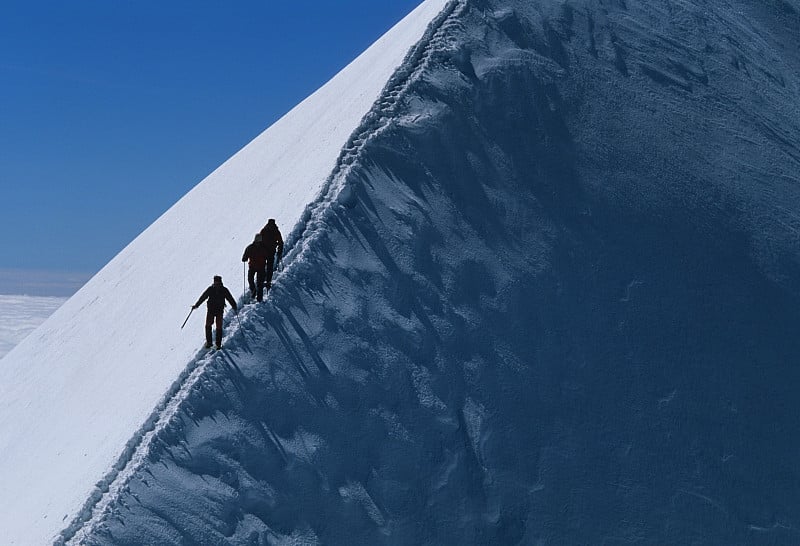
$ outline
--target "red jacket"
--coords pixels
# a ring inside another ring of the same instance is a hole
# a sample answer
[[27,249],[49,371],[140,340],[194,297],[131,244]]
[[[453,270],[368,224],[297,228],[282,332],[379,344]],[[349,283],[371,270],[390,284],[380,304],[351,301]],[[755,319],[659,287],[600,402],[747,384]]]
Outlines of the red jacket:
[[269,249],[260,242],[253,242],[245,250],[242,259],[243,262],[249,260],[249,268],[257,270],[263,270],[266,266],[267,260],[269,256]]

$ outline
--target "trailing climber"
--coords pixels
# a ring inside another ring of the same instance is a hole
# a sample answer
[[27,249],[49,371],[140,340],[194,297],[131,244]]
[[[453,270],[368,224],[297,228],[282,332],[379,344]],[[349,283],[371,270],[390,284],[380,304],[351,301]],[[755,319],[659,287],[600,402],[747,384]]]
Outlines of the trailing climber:
[[213,284],[206,289],[192,309],[197,309],[208,298],[208,308],[205,326],[206,348],[210,348],[212,341],[212,324],[216,323],[216,345],[217,349],[221,348],[223,333],[223,316],[226,300],[230,303],[233,309],[238,312],[236,302],[228,289],[223,285],[221,276],[213,276]]

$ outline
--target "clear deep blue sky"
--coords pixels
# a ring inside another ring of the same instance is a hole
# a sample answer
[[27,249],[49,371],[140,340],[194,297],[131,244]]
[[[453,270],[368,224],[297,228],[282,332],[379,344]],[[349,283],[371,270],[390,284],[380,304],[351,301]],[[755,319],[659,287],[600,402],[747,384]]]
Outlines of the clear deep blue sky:
[[0,189],[2,193],[0,224],[0,270],[12,269],[95,272],[199,181],[305,97],[317,89],[417,5],[422,0],[298,0],[286,1],[156,0],[4,1],[0,18]]

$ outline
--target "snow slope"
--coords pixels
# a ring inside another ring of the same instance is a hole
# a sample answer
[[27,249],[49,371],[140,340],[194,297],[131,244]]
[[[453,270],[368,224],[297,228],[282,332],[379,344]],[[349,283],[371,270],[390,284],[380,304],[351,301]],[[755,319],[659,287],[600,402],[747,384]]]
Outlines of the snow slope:
[[689,0],[662,2],[563,0],[468,0],[451,4],[452,11],[399,70],[358,128],[361,146],[340,158],[330,185],[295,231],[287,267],[265,305],[247,308],[226,352],[202,360],[203,371],[180,399],[106,507],[76,535],[86,544],[696,544],[787,544],[800,542],[800,414],[795,410],[800,381],[800,179],[800,6],[796,0]]
[[184,331],[179,329],[190,307],[216,274],[220,274],[236,294],[241,286],[241,252],[270,216],[286,231],[301,222],[305,207],[320,192],[345,144],[411,46],[420,39],[428,24],[443,8],[445,0],[427,0],[344,70],[204,180],[131,243],[48,320],[1,361],[0,380],[0,526],[5,544],[41,544],[53,539],[74,520],[96,486],[107,476],[130,441],[193,358],[202,341],[202,312],[195,313]]

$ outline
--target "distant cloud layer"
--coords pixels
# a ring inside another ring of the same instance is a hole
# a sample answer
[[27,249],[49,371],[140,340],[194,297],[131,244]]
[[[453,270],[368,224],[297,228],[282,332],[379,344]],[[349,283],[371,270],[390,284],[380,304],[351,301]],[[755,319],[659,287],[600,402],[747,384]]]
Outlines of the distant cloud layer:
[[45,320],[66,301],[66,298],[58,297],[41,297],[0,295],[0,358],[4,357],[9,351]]
[[86,283],[92,275],[88,273],[38,270],[31,270],[0,268],[0,294],[14,295],[19,294],[34,296],[50,296],[67,297],[72,295]]

